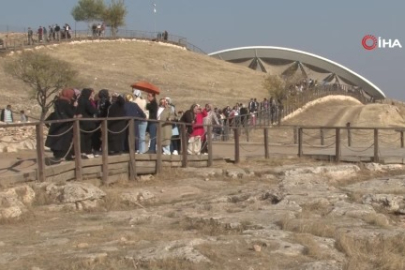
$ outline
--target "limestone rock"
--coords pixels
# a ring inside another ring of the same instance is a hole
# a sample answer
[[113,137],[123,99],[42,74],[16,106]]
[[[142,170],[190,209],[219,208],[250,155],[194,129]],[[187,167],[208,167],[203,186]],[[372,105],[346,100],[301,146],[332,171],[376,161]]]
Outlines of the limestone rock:
[[130,259],[134,259],[138,261],[145,261],[147,262],[155,260],[161,260],[174,258],[175,259],[183,259],[194,263],[209,262],[210,260],[193,247],[206,243],[208,240],[198,239],[183,239],[169,242],[160,242],[157,246],[150,248],[143,249],[129,252],[126,258]]
[[23,213],[27,211],[26,205],[30,205],[33,201],[35,197],[35,192],[27,185],[17,187],[8,189],[0,193],[0,219],[7,219],[16,218],[20,217]]
[[96,200],[104,198],[106,196],[105,192],[98,188],[93,185],[86,183],[68,183],[59,189],[60,194],[59,198],[61,203],[73,203],[80,202],[88,200]]
[[401,177],[391,178],[379,179],[375,179],[361,182],[346,186],[344,189],[351,192],[364,194],[365,193],[387,194],[391,193],[400,194],[405,194],[405,176]]
[[226,169],[224,172],[226,176],[231,178],[234,179],[242,178],[247,177],[251,177],[255,175],[254,172],[245,170],[240,168],[233,168],[231,169]]
[[290,269],[291,270],[342,270],[344,269],[342,263],[332,260],[328,261],[318,261],[314,262],[306,263],[303,264],[298,267]]
[[14,144],[10,144],[10,145],[4,147],[3,150],[4,153],[13,153],[18,152],[17,149]]
[[190,168],[183,168],[182,170],[186,172],[191,173],[195,176],[202,177],[204,178],[218,176],[222,176],[224,172],[224,170],[220,168],[194,168],[188,167]]
[[67,184],[58,186],[52,183],[46,183],[34,184],[33,186],[38,192],[42,192],[46,198],[46,202],[50,203],[45,208],[50,211],[59,212],[57,211],[72,210],[80,210],[91,209],[99,207],[99,201],[106,196],[105,192],[93,185],[88,183],[78,182],[68,183]]
[[392,212],[398,212],[402,210],[403,212],[405,209],[405,198],[404,196],[400,196],[389,194],[366,194],[368,195],[364,195],[362,199],[363,203],[368,204],[379,207],[383,207]]
[[142,175],[138,177],[138,180],[141,182],[146,182],[150,181],[154,179],[154,176],[150,174],[146,175]]
[[156,196],[151,192],[147,190],[131,190],[133,191],[128,191],[121,194],[120,197],[123,202],[127,202],[136,204],[137,203],[141,203],[145,201],[150,202],[156,200]]
[[327,215],[332,216],[337,216],[335,217],[344,216],[355,218],[361,218],[367,215],[374,214],[376,214],[375,210],[369,205],[350,203],[343,201],[342,201],[335,204],[333,210]]
[[285,171],[285,177],[298,175],[302,177],[304,175],[318,175],[320,174],[328,176],[333,179],[336,180],[347,178],[348,176],[352,176],[356,175],[356,173],[360,171],[360,168],[356,165],[350,165],[344,164],[346,165],[326,166],[316,166],[297,168]]

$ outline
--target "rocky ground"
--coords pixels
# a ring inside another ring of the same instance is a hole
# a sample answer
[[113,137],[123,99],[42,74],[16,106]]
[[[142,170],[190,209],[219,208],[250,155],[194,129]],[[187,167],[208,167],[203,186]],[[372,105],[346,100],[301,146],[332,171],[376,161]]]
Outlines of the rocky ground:
[[227,164],[217,164],[212,168],[168,169],[159,176],[143,176],[133,183],[123,181],[113,186],[102,186],[96,181],[60,183],[32,183],[0,191],[0,269],[225,269],[298,269],[314,270],[365,269],[405,269],[405,261],[405,167],[401,165],[353,164],[334,164],[314,162],[310,160],[254,160],[239,165]]

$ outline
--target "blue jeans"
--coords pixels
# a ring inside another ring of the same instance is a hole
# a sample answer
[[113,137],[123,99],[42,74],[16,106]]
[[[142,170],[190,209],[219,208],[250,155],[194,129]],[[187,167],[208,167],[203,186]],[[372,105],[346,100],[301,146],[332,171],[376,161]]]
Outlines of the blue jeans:
[[139,153],[143,153],[146,152],[146,134],[147,124],[149,124],[145,121],[141,121],[143,122],[139,122],[138,127],[138,132],[139,136],[138,143],[138,147]]
[[[149,122],[149,127],[150,143],[149,151],[156,153],[156,147],[157,125],[158,123],[153,122]],[[161,152],[161,149],[160,150]]]

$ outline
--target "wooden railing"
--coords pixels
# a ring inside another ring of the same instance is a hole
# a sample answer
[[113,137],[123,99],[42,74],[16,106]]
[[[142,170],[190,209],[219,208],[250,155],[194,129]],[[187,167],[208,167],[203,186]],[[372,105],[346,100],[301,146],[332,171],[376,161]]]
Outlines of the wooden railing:
[[[329,161],[331,157],[334,162],[339,162],[343,160],[356,160],[355,157],[360,161],[384,162],[389,159],[396,160],[402,164],[405,160],[404,137],[405,127],[353,127],[348,125],[344,126],[274,126],[269,128],[268,126],[256,126],[256,131],[262,130],[263,134],[260,139],[248,142],[241,142],[241,135],[242,133],[240,128],[233,128],[234,158],[235,163],[239,163],[241,156],[241,147],[257,145],[262,146],[262,155],[256,151],[256,156],[268,159],[274,154],[283,154],[283,147],[295,148],[298,157],[323,157]],[[290,130],[291,137],[288,143],[279,141],[275,141],[275,137],[269,136],[269,131],[274,132],[280,131],[285,132],[285,130]],[[306,132],[313,131],[313,135]],[[277,148],[273,151],[272,147]]]
[[[44,125],[48,125],[66,123],[72,123],[73,142],[75,170],[75,178],[80,181],[83,175],[80,136],[82,131],[80,128],[80,121],[101,121],[100,127],[102,136],[101,156],[102,155],[102,182],[107,184],[109,172],[108,134],[112,131],[108,131],[108,121],[118,121],[122,120],[127,121],[127,127],[121,132],[125,132],[128,128],[129,162],[129,178],[134,180],[137,175],[136,167],[135,142],[135,121],[146,121],[145,119],[138,119],[131,117],[117,117],[115,118],[79,118],[60,120],[32,122],[13,124],[6,124],[0,125],[0,128],[14,128],[31,126],[35,126],[36,132],[36,138],[37,180],[42,181],[46,181],[46,168],[47,166],[45,161],[46,157],[44,141],[45,140],[44,131]],[[156,147],[157,151],[153,158],[156,162],[156,173],[160,173],[162,170],[162,124],[175,124],[179,126],[181,143],[182,147],[181,162],[181,167],[187,167],[189,156],[187,152],[188,139],[187,128],[187,124],[183,123],[166,121],[150,120],[146,120],[149,122],[153,122],[157,123]],[[213,162],[212,139],[212,127],[208,126],[207,131],[206,142],[208,145],[207,166],[212,166]]]

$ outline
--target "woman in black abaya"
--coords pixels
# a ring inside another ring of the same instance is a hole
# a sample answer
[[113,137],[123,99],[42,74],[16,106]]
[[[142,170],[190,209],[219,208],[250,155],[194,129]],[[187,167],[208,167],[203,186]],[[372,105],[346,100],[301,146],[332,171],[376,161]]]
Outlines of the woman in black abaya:
[[127,120],[114,120],[110,118],[119,117],[126,117],[125,105],[125,101],[123,97],[119,95],[114,103],[109,107],[108,112],[108,124],[107,124],[109,132],[108,133],[108,148],[109,154],[121,154],[124,149],[124,143],[126,132],[124,129],[127,124]]

